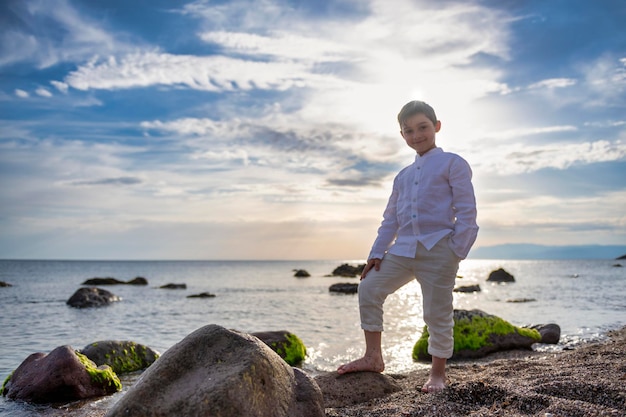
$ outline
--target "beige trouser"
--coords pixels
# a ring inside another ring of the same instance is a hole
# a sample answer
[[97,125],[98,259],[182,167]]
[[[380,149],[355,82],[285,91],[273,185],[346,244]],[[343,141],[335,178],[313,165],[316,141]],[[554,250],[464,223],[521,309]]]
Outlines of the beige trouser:
[[453,353],[453,291],[460,260],[448,245],[448,238],[442,238],[429,252],[422,244],[418,244],[415,258],[404,257],[386,253],[379,271],[372,269],[360,283],[358,289],[361,326],[365,331],[383,332],[383,305],[386,297],[414,279],[418,281],[421,287],[423,303],[423,318],[429,331],[428,352],[433,356],[444,358],[450,358]]

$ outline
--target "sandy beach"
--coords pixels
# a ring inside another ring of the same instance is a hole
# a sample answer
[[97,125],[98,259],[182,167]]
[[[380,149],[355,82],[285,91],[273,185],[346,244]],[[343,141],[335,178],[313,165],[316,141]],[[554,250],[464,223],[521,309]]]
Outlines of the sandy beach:
[[327,417],[367,417],[400,416],[404,417],[475,416],[534,416],[557,417],[608,416],[626,416],[626,327],[609,333],[609,338],[605,341],[589,343],[574,350],[552,353],[545,353],[530,351],[514,351],[495,354],[483,359],[466,362],[450,362],[448,368],[448,388],[441,394],[424,394],[419,391],[428,375],[428,370],[417,371],[404,375],[390,375],[403,389],[386,397],[347,407],[325,409]]

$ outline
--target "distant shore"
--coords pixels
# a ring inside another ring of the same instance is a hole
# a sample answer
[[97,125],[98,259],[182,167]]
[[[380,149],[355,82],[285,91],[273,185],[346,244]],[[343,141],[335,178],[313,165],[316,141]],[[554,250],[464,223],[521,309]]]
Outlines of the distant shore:
[[420,370],[401,375],[391,375],[403,389],[386,397],[347,407],[327,409],[326,417],[375,417],[404,416],[408,417],[489,416],[525,417],[530,415],[541,416],[626,416],[626,327],[610,332],[608,341],[589,342],[573,350],[551,353],[528,351],[512,351],[495,354],[483,359],[465,362],[451,362],[448,367],[449,387],[441,394],[422,394],[420,389],[428,375],[428,369]]

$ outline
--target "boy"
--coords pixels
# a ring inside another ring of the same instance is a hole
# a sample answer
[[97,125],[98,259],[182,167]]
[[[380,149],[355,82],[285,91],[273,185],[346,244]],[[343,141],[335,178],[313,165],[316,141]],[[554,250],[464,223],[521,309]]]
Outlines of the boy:
[[435,137],[441,126],[432,107],[422,101],[411,101],[404,106],[398,115],[401,135],[409,146],[417,152],[415,162],[399,172],[394,181],[392,192],[383,215],[383,219],[362,274],[358,292],[361,324],[365,336],[366,348],[364,357],[338,367],[338,374],[362,371],[382,372],[384,368],[381,344],[383,325],[383,304],[387,296],[414,279],[418,280],[422,291],[424,319],[429,331],[429,354],[433,357],[429,380],[422,387],[422,392],[442,392],[446,383],[445,371],[446,361],[453,354],[453,291],[459,262],[466,257],[477,236],[475,195],[471,181],[472,173],[468,163],[458,155],[445,152],[435,144]]

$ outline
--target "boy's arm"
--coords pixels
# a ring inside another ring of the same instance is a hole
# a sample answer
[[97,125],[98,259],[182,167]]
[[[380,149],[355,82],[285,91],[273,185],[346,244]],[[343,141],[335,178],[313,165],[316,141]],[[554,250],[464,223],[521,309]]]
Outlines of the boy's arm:
[[377,238],[376,238],[367,260],[376,259],[382,259],[384,255],[394,240],[398,229],[397,214],[397,205],[398,193],[396,189],[396,179],[394,182],[392,192],[383,215],[383,219],[377,233]]
[[454,231],[451,236],[452,249],[461,259],[465,259],[476,239],[479,227],[476,222],[477,214],[475,195],[472,183],[472,172],[468,163],[464,160],[460,158],[451,166],[450,178],[450,184],[452,191],[452,201],[456,218]]

